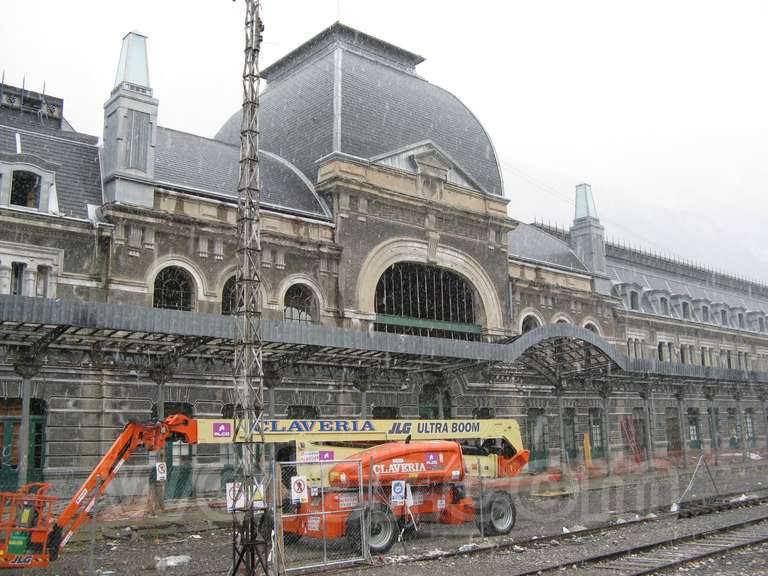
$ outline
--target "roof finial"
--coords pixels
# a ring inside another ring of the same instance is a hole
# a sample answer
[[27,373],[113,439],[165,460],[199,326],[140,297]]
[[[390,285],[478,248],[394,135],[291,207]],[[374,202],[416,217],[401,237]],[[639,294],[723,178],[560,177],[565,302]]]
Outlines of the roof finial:
[[151,94],[151,87],[150,83],[146,41],[147,37],[137,31],[131,31],[123,39],[119,63],[115,80],[115,87],[121,86],[124,82],[134,87],[139,87],[147,91]]
[[592,192],[590,184],[585,183],[581,183],[576,186],[575,219],[577,220],[581,218],[593,218],[598,219]]

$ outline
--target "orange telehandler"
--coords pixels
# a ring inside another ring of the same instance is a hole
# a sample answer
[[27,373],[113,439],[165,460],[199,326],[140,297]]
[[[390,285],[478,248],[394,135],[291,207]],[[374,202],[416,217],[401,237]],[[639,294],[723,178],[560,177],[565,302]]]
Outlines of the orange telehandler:
[[[168,441],[179,440],[189,444],[229,444],[248,441],[277,444],[294,443],[302,459],[297,471],[305,476],[310,487],[323,485],[329,489],[327,494],[348,492],[374,475],[388,494],[394,480],[404,480],[414,487],[416,500],[410,511],[417,514],[437,514],[440,522],[453,523],[478,520],[477,511],[484,513],[487,533],[507,533],[514,524],[514,507],[509,496],[511,477],[518,475],[528,461],[528,452],[523,449],[517,422],[509,419],[467,420],[376,420],[351,419],[258,421],[245,432],[235,433],[234,421],[225,419],[193,419],[183,415],[171,415],[159,423],[129,423],[62,511],[54,517],[55,497],[48,494],[51,484],[26,484],[16,493],[0,493],[0,568],[44,567],[56,558],[89,513],[116,474],[135,450],[144,448],[150,452],[159,451]],[[311,517],[323,504],[311,500],[302,505],[301,521],[283,514],[285,537],[323,536],[313,532]],[[379,536],[381,528],[391,528],[394,517],[385,499],[368,502],[370,531]],[[320,447],[331,448],[341,459],[360,460],[363,477],[357,478],[357,468],[348,463],[340,463],[329,469],[312,463]],[[345,537],[353,542],[361,536],[347,530],[353,523],[341,509],[339,526],[326,525],[327,538]],[[483,499],[472,493],[465,494],[461,483],[465,476],[482,478],[488,497]],[[459,440],[482,440],[485,446],[472,458],[466,458]],[[383,535],[369,540],[369,546],[376,552],[385,551],[393,541]],[[393,512],[400,518],[403,510]],[[351,442],[358,447],[343,446]]]

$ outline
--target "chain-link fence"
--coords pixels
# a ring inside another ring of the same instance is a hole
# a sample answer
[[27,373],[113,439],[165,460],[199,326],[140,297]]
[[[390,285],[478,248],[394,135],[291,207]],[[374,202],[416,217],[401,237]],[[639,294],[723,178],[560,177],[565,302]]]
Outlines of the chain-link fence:
[[275,490],[277,517],[276,541],[279,548],[277,558],[280,563],[279,570],[285,573],[307,570],[319,567],[361,561],[367,557],[366,503],[365,482],[361,460],[323,460],[277,462],[279,486]]

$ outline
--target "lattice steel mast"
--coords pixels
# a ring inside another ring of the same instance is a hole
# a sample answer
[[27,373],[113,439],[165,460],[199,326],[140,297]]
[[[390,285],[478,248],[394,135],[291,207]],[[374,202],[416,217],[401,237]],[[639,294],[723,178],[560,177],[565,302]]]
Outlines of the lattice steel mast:
[[238,270],[236,280],[237,304],[234,316],[236,324],[234,348],[234,438],[245,438],[244,442],[235,445],[235,480],[243,497],[243,506],[233,512],[233,557],[232,574],[243,573],[251,575],[261,572],[267,573],[267,554],[268,544],[260,530],[265,516],[254,504],[256,485],[266,484],[264,453],[261,444],[250,441],[250,431],[258,424],[263,412],[263,378],[260,289],[261,244],[260,229],[259,131],[258,126],[260,77],[259,66],[259,55],[263,29],[259,0],[246,0],[244,64],[242,78],[243,98],[240,137],[240,158],[238,190],[237,239]]

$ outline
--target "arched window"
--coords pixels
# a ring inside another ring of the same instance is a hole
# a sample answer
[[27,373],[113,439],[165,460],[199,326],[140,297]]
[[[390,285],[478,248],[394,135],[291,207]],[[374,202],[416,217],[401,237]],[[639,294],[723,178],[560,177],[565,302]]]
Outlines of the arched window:
[[567,319],[563,318],[561,318],[556,321],[557,324],[570,324],[570,323]]
[[541,325],[537,317],[533,315],[529,315],[524,318],[522,323],[521,332],[523,334],[537,328]]
[[584,325],[584,328],[596,334],[599,334],[599,331],[596,325],[590,322],[589,322]]
[[13,172],[12,180],[11,199],[11,205],[20,206],[31,208],[39,208],[39,200],[41,183],[41,179],[39,175],[32,172],[18,170]]
[[669,306],[669,302],[667,298],[661,298],[660,301],[661,310],[661,314],[666,315],[664,316],[669,316],[670,310]]
[[191,276],[184,269],[175,266],[171,266],[162,270],[156,277],[154,283],[154,288],[153,307],[159,308],[188,311],[193,310],[194,292],[194,285]]
[[376,330],[401,334],[475,340],[479,339],[483,327],[477,323],[474,291],[471,285],[461,276],[447,269],[411,262],[399,262],[389,267],[378,280],[375,294]]
[[637,292],[633,291],[630,294],[630,309],[633,310],[639,310],[639,296]]
[[283,317],[285,321],[303,322],[310,323],[314,321],[316,316],[315,309],[315,301],[313,293],[306,285],[300,284],[293,284],[287,291],[284,298],[284,304]]
[[235,312],[237,305],[237,294],[236,277],[233,276],[225,282],[222,292],[222,298],[221,313],[225,315],[233,314]]
[[683,302],[682,305],[682,310],[683,318],[686,319],[690,319],[690,306],[688,302]]

